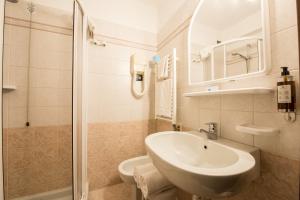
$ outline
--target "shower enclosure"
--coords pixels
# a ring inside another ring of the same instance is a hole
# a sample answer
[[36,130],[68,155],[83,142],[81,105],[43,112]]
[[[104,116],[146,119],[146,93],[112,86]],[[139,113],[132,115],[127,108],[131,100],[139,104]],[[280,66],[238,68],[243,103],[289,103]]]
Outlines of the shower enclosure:
[[4,12],[2,25],[3,27],[2,64],[2,148],[3,184],[1,197],[5,199],[84,199],[87,195],[88,186],[86,176],[86,119],[83,95],[85,91],[84,78],[85,17],[77,1],[69,0],[54,1],[50,0],[1,0],[1,8]]

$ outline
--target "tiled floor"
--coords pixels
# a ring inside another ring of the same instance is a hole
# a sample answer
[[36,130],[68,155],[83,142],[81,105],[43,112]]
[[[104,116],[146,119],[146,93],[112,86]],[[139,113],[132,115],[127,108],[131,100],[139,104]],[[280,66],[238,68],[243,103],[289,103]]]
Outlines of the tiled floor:
[[110,186],[97,190],[91,191],[89,194],[89,200],[132,200],[133,198],[133,191],[132,186],[124,183],[120,183],[122,184],[118,184]]

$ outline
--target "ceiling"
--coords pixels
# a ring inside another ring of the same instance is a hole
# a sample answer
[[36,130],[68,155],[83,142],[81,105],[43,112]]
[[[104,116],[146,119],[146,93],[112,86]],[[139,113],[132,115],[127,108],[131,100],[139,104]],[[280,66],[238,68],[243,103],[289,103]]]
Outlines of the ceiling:
[[[187,0],[108,0],[82,0],[87,10],[89,15],[94,18],[99,19],[110,21],[117,24],[121,24],[127,26],[151,32],[156,33],[161,29]],[[73,5],[72,6],[73,0],[19,0],[22,1],[31,1],[34,3],[43,5],[48,7],[62,9],[72,13]]]

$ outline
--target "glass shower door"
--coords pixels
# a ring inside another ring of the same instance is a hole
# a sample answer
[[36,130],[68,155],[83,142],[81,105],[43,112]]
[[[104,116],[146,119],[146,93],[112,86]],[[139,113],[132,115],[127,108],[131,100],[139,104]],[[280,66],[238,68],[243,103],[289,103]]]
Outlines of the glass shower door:
[[[3,64],[2,68],[3,74],[2,104],[3,110],[2,114],[3,120],[2,129],[4,189],[5,199],[56,199],[60,198],[72,199],[73,174],[72,163],[72,55],[73,33],[73,0],[62,0],[57,4],[53,4],[53,0],[5,0],[5,7],[4,31],[3,52]],[[62,9],[61,2],[65,3],[66,7]]]

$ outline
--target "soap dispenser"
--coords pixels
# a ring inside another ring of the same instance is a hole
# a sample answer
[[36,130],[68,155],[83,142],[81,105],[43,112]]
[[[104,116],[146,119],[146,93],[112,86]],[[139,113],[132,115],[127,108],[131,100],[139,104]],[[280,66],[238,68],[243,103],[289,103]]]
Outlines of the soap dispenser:
[[281,67],[282,71],[277,83],[278,105],[278,111],[284,113],[295,113],[296,111],[296,96],[295,81],[293,80],[293,76],[291,76],[288,67]]

